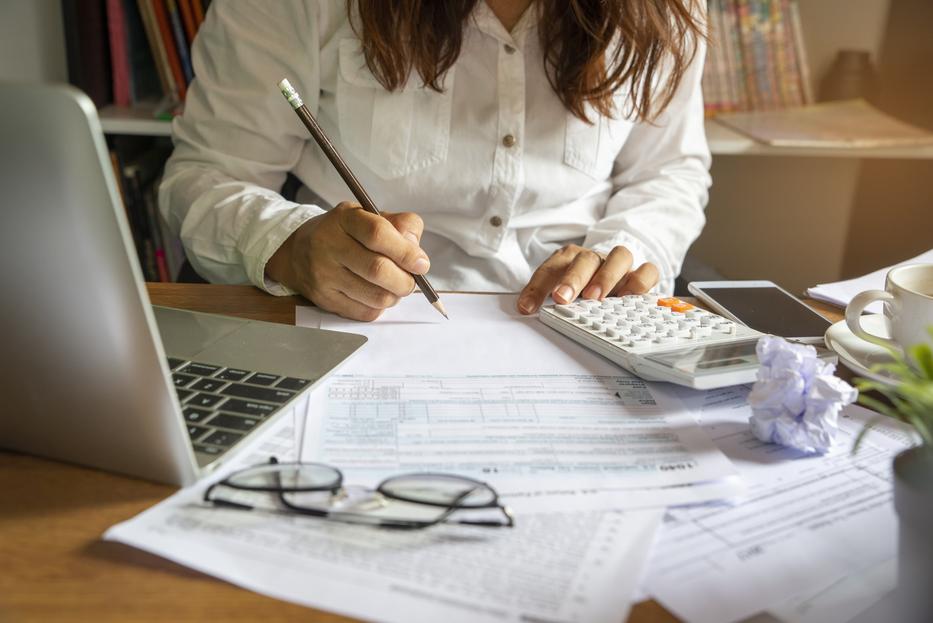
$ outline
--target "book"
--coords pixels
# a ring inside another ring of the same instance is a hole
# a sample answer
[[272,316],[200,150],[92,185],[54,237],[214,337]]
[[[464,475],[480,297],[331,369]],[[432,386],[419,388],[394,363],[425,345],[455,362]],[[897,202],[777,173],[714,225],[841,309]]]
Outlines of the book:
[[145,32],[162,86],[164,94],[170,99],[178,100],[178,92],[165,49],[156,21],[155,14],[150,0],[137,0],[137,5],[144,27]]
[[796,0],[707,0],[707,17],[710,42],[702,80],[706,114],[711,117],[719,113],[754,110],[769,110],[808,103],[804,90],[805,54]]
[[201,0],[191,0],[192,4],[193,11],[195,19],[196,28],[200,27],[201,23],[203,23],[205,15],[204,12],[204,6],[202,6]]
[[111,67],[106,20],[105,0],[62,0],[62,9],[67,58],[68,79],[70,83],[85,92],[99,108],[113,102]]
[[122,0],[107,0],[106,9],[112,73],[113,102],[118,106],[128,107],[131,103],[129,57],[126,38],[126,21],[124,16]]
[[797,0],[791,0],[789,7],[790,17],[791,22],[797,63],[804,104],[811,104],[815,101],[810,76],[808,60],[804,42],[798,3]]
[[882,112],[862,99],[834,102],[829,102],[774,111],[759,111],[725,114],[717,117],[717,121],[760,142],[775,146],[793,147],[846,148],[866,148],[923,145],[933,145],[933,133],[903,122]]
[[123,6],[123,15],[125,23],[125,43],[129,72],[130,99],[133,104],[156,99],[163,94],[152,50],[149,45],[141,14],[136,0],[120,0]]
[[193,79],[193,69],[191,63],[188,44],[185,38],[177,3],[173,0],[166,0],[166,4],[171,30],[179,57],[186,85],[190,83]]
[[147,0],[150,4],[154,14],[156,23],[168,61],[176,87],[179,101],[184,101],[187,85],[181,64],[180,58],[176,49],[175,40],[163,0]]
[[197,25],[195,22],[193,7],[190,0],[177,0],[178,7],[180,11],[189,48],[193,42],[197,31]]

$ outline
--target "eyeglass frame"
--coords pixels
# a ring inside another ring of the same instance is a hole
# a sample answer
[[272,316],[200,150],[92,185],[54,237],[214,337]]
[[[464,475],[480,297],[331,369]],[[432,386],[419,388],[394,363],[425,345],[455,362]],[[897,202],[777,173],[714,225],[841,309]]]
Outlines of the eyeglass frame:
[[[281,463],[272,455],[268,463],[255,465],[234,471],[221,480],[211,484],[204,492],[203,501],[219,507],[241,510],[255,510],[256,506],[219,498],[211,498],[211,493],[218,487],[227,487],[234,490],[264,492],[278,495],[278,499],[288,512],[356,525],[412,530],[428,528],[442,523],[480,527],[512,528],[515,524],[511,510],[501,503],[498,492],[488,483],[460,475],[428,472],[417,472],[392,476],[383,480],[375,487],[369,490],[387,499],[414,504],[446,509],[434,520],[408,520],[377,518],[376,523],[346,521],[334,516],[332,511],[296,505],[284,498],[289,493],[329,492],[333,496],[337,496],[344,488],[342,471],[331,465],[313,462],[291,462]],[[334,484],[303,487],[245,486],[228,482],[235,476],[267,465],[292,466],[316,466],[331,470],[337,475]],[[407,498],[387,491],[383,488],[389,481],[407,477],[440,477],[460,480],[477,486],[465,492],[451,504],[444,504]],[[466,520],[446,521],[456,511],[499,509],[505,518],[505,523],[488,520]],[[480,487],[488,489],[493,495],[493,500],[487,504],[475,506],[458,506],[458,502]],[[342,514],[350,516],[356,515],[366,517],[365,512],[338,511]]]

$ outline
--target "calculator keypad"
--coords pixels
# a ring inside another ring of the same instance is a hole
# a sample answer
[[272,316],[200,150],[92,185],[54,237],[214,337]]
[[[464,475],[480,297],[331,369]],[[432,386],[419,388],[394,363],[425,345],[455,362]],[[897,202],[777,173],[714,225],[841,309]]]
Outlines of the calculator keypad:
[[582,329],[618,349],[639,354],[661,350],[747,338],[759,334],[744,326],[675,298],[659,298],[655,295],[631,295],[622,297],[610,297],[602,301],[590,300],[578,300],[570,304],[545,306],[540,312]]

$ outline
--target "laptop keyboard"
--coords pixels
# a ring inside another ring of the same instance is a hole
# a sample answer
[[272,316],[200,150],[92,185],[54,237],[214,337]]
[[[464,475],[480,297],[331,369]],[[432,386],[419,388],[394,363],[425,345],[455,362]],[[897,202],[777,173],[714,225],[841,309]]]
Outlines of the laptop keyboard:
[[220,455],[235,444],[294,397],[296,393],[310,384],[309,380],[266,373],[232,368],[168,357],[173,380],[195,451],[210,455]]

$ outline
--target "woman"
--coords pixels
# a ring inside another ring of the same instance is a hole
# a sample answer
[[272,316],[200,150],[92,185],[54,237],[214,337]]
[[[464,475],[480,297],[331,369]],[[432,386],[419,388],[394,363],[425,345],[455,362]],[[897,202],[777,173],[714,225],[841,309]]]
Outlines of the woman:
[[[183,240],[190,261],[202,276],[216,282],[251,282],[273,294],[300,292],[320,307],[354,319],[372,320],[415,288],[410,273],[429,273],[436,289],[521,292],[520,312],[533,314],[549,294],[559,303],[658,289],[668,294],[687,249],[702,229],[709,179],[700,84],[704,51],[698,0],[285,0],[267,3],[214,2],[193,48],[196,78],[189,90],[184,115],[174,122],[175,148],[160,191],[161,210]],[[351,203],[345,186],[275,87],[281,78],[289,78],[389,220],[379,219]],[[291,203],[277,194],[289,170],[310,190]]]

